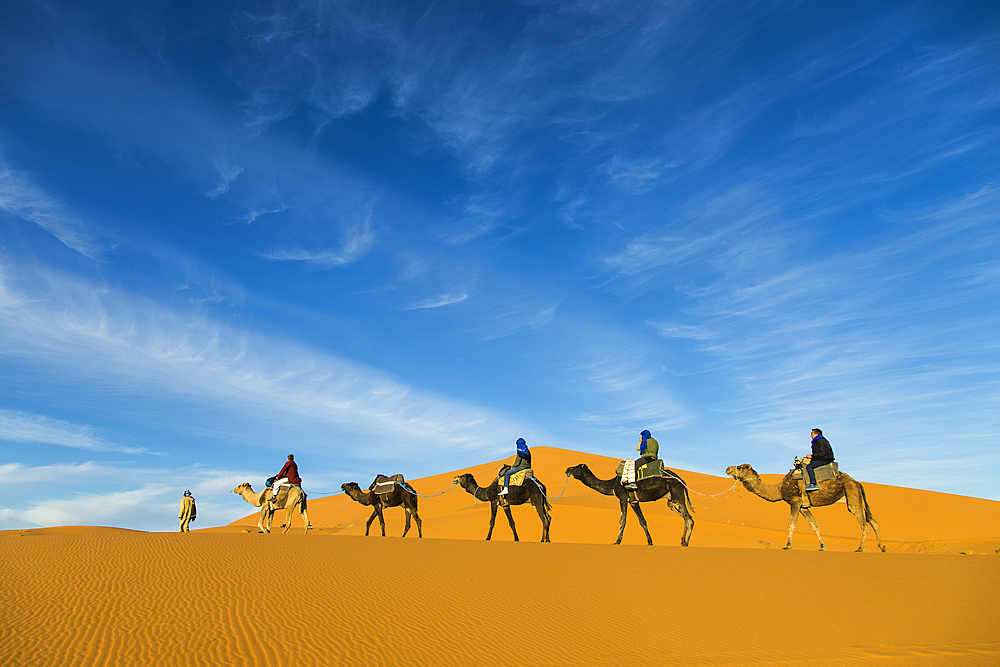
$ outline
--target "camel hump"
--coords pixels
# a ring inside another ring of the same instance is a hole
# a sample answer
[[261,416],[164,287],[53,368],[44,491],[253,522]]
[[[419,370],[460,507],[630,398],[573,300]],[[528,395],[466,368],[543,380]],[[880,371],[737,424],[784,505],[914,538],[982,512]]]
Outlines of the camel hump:
[[391,476],[387,476],[380,474],[378,474],[368,489],[373,490],[376,486],[381,485],[385,487],[393,487],[396,483],[403,484],[405,481],[403,474],[395,474]]

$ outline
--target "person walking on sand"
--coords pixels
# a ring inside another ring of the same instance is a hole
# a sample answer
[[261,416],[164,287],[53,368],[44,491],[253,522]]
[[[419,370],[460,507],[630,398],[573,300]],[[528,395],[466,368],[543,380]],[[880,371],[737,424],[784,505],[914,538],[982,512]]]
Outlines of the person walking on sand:
[[297,470],[297,464],[295,463],[293,454],[289,454],[286,462],[277,475],[274,482],[271,487],[272,491],[271,501],[277,497],[280,484],[287,483],[293,485],[301,485],[301,479]]
[[834,462],[834,453],[829,442],[823,435],[821,429],[815,428],[810,432],[812,437],[811,444],[812,451],[810,462],[806,465],[806,469],[810,483],[805,489],[806,492],[819,491],[815,476],[815,468],[821,467]]
[[190,490],[186,490],[180,504],[179,518],[180,522],[180,528],[179,532],[189,532],[189,524],[196,519],[196,506],[195,501]]
[[522,438],[518,438],[516,442],[516,456],[512,467],[507,470],[505,474],[505,482],[503,488],[498,495],[507,495],[508,489],[510,483],[510,479],[513,474],[531,467],[531,456],[530,451],[526,444],[526,441]]

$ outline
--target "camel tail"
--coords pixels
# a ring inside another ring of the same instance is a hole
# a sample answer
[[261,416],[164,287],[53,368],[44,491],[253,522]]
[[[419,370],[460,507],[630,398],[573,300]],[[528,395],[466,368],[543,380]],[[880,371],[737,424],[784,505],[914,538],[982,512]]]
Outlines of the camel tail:
[[693,503],[691,502],[689,493],[687,488],[685,485],[684,492],[684,500],[690,514],[695,513],[695,509]]
[[858,483],[861,493],[861,497],[863,504],[865,515],[865,519],[869,522],[873,520],[873,516],[869,505],[867,501],[866,494],[864,488],[862,484]]
[[688,512],[692,514],[695,513],[695,509],[690,499],[690,495],[686,483],[681,477],[672,471],[667,471],[682,485],[683,491],[683,500]]
[[551,510],[551,505],[547,497],[547,489],[541,483],[534,479],[536,489],[538,490],[541,496],[541,502],[545,510],[547,511]]

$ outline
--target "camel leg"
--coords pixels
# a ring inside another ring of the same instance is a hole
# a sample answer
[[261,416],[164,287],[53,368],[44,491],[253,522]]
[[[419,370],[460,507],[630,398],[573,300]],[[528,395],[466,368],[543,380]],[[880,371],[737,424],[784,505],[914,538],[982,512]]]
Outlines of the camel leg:
[[373,510],[373,511],[366,523],[366,534],[365,532],[366,537],[369,536],[369,530],[371,525],[378,514],[377,510]]
[[615,543],[617,545],[621,544],[627,520],[627,497],[623,496],[621,499],[621,506],[620,529],[617,539]]
[[382,537],[385,537],[385,524],[382,507],[376,504],[375,510],[378,516],[382,534]]
[[878,523],[871,514],[869,509],[866,513],[867,517],[867,523],[870,524],[875,533],[877,542],[880,549],[883,553],[887,550],[881,540]]
[[309,529],[311,528],[311,524],[309,520],[307,508],[304,504],[300,506],[300,514],[302,517],[305,524],[305,529],[304,533],[308,534]]
[[258,533],[263,533],[270,532],[265,528],[265,524],[266,516],[267,512],[266,505],[262,505],[260,511],[259,519],[258,524]]
[[496,501],[491,501],[491,515],[488,534],[485,541],[490,541],[492,533],[494,528],[497,511],[497,505]]
[[541,542],[550,542],[549,535],[549,527],[551,519],[544,507],[543,503],[533,503],[534,506],[542,522],[542,533]]
[[821,551],[826,551],[825,543],[824,543],[819,530],[818,524],[812,514],[810,509],[806,508],[801,508],[800,511],[807,521],[815,533],[819,541]]
[[505,505],[503,508],[508,519],[509,524],[512,531],[515,543],[519,541],[515,525],[509,505]]
[[673,501],[668,501],[668,508],[672,510],[682,517],[685,525],[681,540],[681,546],[688,546],[693,529],[694,521],[684,503]]
[[785,549],[792,549],[794,531],[796,527],[801,506],[801,500],[797,499],[792,501],[790,504],[791,510],[788,525],[788,540]]
[[863,487],[858,483],[858,489],[851,493],[846,493],[848,504],[848,509],[855,517],[858,521],[861,528],[862,534],[861,543],[856,552],[863,552],[869,529],[869,525],[874,529],[879,548],[883,552],[887,551],[881,540],[878,524],[872,515],[866,500]]
[[411,526],[411,514],[409,508],[404,508],[405,515],[404,530],[402,536],[404,539]]
[[647,523],[638,503],[632,503],[631,506],[637,517],[646,535],[648,545],[652,547],[653,543],[650,534],[648,530]]
[[[417,498],[406,492],[403,497],[404,499],[404,506],[407,510],[409,515],[412,515],[413,519],[416,523],[418,532],[418,538],[422,538],[422,523],[417,511],[418,505]],[[407,528],[408,530],[410,520],[408,515],[407,519]]]

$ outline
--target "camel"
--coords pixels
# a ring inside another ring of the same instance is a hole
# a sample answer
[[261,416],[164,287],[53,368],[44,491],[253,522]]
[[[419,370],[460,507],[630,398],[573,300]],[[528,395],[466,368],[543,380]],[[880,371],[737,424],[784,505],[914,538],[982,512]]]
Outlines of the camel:
[[418,531],[418,537],[422,537],[422,522],[417,513],[417,497],[413,488],[408,482],[402,482],[395,485],[391,494],[382,494],[388,497],[377,494],[372,491],[362,491],[357,483],[351,482],[342,485],[342,489],[350,498],[364,506],[372,506],[374,510],[366,523],[366,536],[368,536],[370,527],[376,516],[379,520],[383,537],[385,537],[385,522],[383,516],[383,509],[402,506],[405,511],[405,521],[403,537],[405,537],[411,526],[411,516],[415,519]]
[[[741,482],[748,491],[770,502],[784,501],[790,505],[789,532],[788,541],[784,549],[792,549],[793,536],[800,512],[804,516],[818,538],[821,552],[826,550],[818,525],[809,508],[803,506],[803,492],[799,480],[792,479],[793,471],[789,471],[779,484],[764,484],[759,476],[748,463],[737,466],[731,466],[726,469],[726,474]],[[885,553],[886,548],[881,541],[878,524],[872,515],[862,484],[841,472],[838,477],[818,483],[819,490],[809,494],[808,499],[811,507],[821,507],[831,505],[846,497],[848,509],[856,518],[862,530],[861,542],[856,552],[863,552],[870,525],[874,530],[879,548]]]
[[648,545],[652,546],[653,542],[648,529],[646,520],[639,506],[640,502],[650,502],[666,498],[668,507],[684,519],[684,529],[681,539],[681,546],[688,547],[693,529],[694,521],[691,515],[694,511],[685,485],[682,479],[671,471],[664,469],[671,477],[657,477],[644,479],[637,482],[635,491],[627,491],[623,486],[619,477],[607,480],[598,479],[584,463],[566,469],[567,474],[579,480],[585,485],[604,495],[614,495],[619,499],[621,508],[620,529],[615,545],[620,544],[623,538],[627,517],[627,509],[630,504],[646,535]]
[[[541,542],[550,542],[549,533],[551,518],[549,513],[551,506],[547,499],[544,485],[531,479],[525,479],[523,485],[509,487],[507,495],[500,497],[500,481],[496,479],[487,487],[480,487],[472,474],[463,474],[455,477],[453,481],[477,499],[491,504],[491,516],[486,540],[490,541],[494,527],[498,505],[502,506],[507,517],[515,542],[519,541],[510,507],[528,502],[535,508],[542,522],[542,531]],[[508,466],[503,466],[499,474],[503,474]]]
[[[284,503],[280,505],[264,498],[270,494],[268,488],[257,494],[249,483],[243,483],[232,491],[239,495],[250,504],[261,509],[258,525],[259,532],[270,533],[273,516],[276,510],[286,509],[286,517],[283,534],[289,532],[293,510],[297,508],[305,523],[305,531],[307,534],[310,527],[307,510],[307,496],[300,488],[293,486],[289,487],[284,497]],[[278,501],[282,501],[280,495]]]

